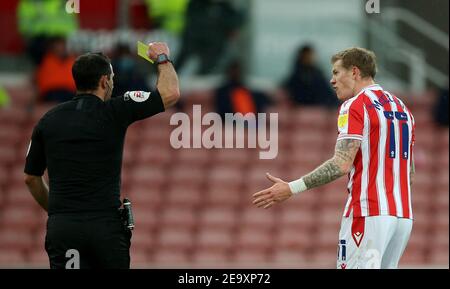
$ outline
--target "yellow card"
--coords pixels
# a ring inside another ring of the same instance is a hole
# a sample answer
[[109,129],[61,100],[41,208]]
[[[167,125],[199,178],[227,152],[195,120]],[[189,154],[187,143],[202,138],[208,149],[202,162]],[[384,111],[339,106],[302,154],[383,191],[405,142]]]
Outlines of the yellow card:
[[150,59],[147,54],[148,47],[149,46],[139,41],[137,41],[137,54],[143,58],[151,63],[153,63],[153,60]]

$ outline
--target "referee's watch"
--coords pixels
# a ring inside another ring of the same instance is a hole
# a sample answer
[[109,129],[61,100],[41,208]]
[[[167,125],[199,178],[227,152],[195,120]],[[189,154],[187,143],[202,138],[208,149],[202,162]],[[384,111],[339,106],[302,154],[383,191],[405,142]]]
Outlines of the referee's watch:
[[163,53],[158,55],[156,61],[155,60],[156,65],[164,64],[169,62],[172,63],[172,62],[166,54]]

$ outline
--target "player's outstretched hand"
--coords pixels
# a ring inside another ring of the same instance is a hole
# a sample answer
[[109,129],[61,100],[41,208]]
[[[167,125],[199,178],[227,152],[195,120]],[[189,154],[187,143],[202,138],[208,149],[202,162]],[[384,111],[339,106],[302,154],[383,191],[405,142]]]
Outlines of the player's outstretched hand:
[[166,43],[162,42],[153,42],[148,44],[148,55],[151,60],[156,61],[157,57],[161,54],[165,54],[169,57],[170,56],[170,52],[168,47]]
[[266,209],[271,207],[273,204],[281,202],[287,199],[292,196],[292,193],[289,186],[287,182],[284,181],[279,178],[274,177],[268,173],[265,174],[267,178],[274,183],[270,188],[265,189],[253,194],[253,204],[258,207],[262,207]]

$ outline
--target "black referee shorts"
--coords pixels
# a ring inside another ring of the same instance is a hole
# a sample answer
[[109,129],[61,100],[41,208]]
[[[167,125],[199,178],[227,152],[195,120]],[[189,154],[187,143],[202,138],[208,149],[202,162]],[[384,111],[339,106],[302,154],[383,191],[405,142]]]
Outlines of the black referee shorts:
[[[98,268],[105,269],[130,269],[130,252],[131,231],[125,229],[118,213],[98,214],[91,214],[81,213],[78,215],[50,215],[47,221],[47,233],[45,241],[45,248],[49,257],[50,265],[51,269],[79,268],[84,269]],[[79,258],[76,260],[77,257],[72,249],[77,250]]]

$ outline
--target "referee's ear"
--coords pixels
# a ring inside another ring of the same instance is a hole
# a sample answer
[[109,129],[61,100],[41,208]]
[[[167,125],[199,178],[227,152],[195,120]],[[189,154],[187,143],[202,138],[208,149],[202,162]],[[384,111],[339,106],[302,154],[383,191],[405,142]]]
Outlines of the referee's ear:
[[108,76],[106,75],[102,75],[100,78],[98,86],[98,88],[103,90],[107,90],[108,86]]

